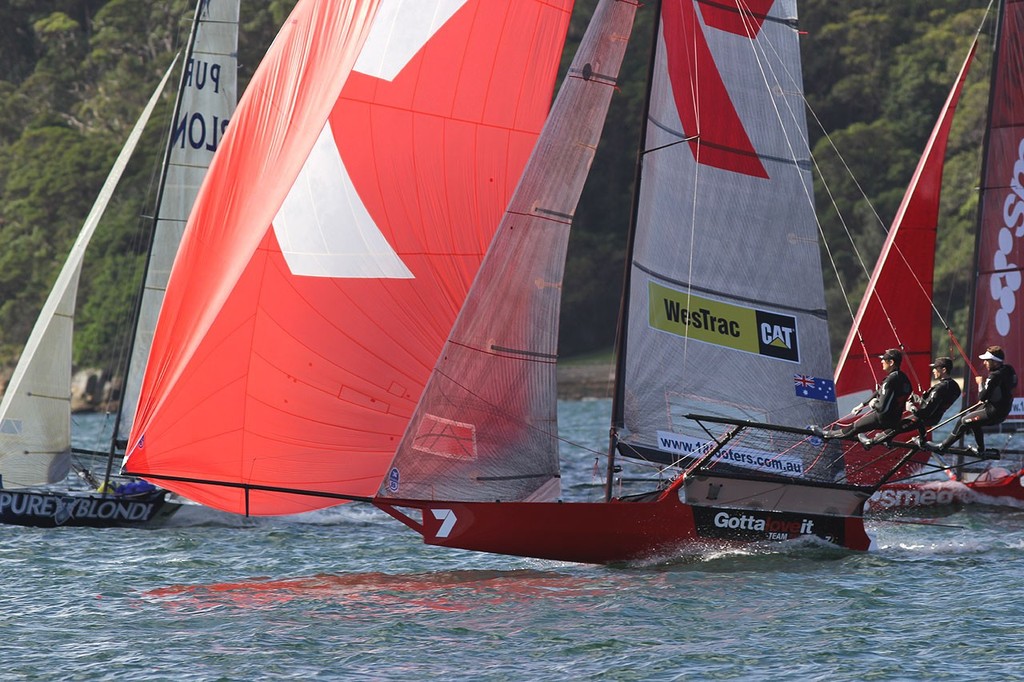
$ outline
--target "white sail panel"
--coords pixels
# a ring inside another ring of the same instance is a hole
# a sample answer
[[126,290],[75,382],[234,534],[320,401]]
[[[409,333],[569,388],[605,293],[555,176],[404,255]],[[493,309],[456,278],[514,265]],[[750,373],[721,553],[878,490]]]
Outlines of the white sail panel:
[[411,278],[412,274],[388,243],[363,203],[345,167],[328,121],[274,220],[274,231],[292,274],[332,278],[336,277]]
[[163,189],[159,198],[144,286],[129,365],[122,391],[121,412],[117,438],[126,442],[134,418],[144,371],[172,265],[180,243],[189,214],[212,158],[225,132],[237,99],[237,55],[239,0],[201,0],[197,6],[193,46],[183,70],[175,116],[172,122]]
[[671,450],[665,442],[683,434],[704,442],[708,434],[683,415],[696,413],[798,426],[832,421],[836,412],[804,112],[795,1],[715,4],[687,1],[665,4],[658,40],[632,265],[624,375],[622,442]]
[[73,318],[82,257],[73,251],[74,263],[66,264],[58,283],[60,289],[54,289],[23,352],[0,406],[0,484],[7,489],[56,482],[65,478],[70,469],[70,387],[71,379]]
[[393,80],[409,61],[431,38],[441,26],[465,4],[468,0],[382,0],[372,27],[353,70],[367,75],[386,80]]

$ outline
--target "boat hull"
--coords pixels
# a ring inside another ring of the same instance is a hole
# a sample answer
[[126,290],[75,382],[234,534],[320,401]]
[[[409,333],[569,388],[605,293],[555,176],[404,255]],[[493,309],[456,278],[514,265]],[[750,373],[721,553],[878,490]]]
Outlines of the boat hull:
[[923,510],[974,505],[1024,507],[1024,469],[1014,472],[991,470],[967,482],[953,481],[931,481],[916,483],[897,483],[884,486],[873,495],[865,506],[865,512],[877,513],[896,512],[904,510]]
[[845,548],[867,550],[871,543],[861,517],[720,507],[682,503],[676,494],[659,499],[586,503],[468,502],[447,502],[375,500],[374,504],[421,534],[426,544],[501,554],[564,561],[601,564],[666,559],[709,548],[815,537]]
[[97,492],[57,491],[25,489],[0,489],[0,524],[47,528],[67,526],[76,527],[141,527],[158,524],[173,515],[181,505],[166,500],[167,491],[160,490],[142,495],[130,496],[105,495]]

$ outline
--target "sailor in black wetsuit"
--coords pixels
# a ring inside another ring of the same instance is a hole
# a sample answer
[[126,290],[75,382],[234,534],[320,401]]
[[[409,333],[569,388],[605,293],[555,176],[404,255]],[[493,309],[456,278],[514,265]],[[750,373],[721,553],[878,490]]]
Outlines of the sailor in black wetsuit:
[[[865,415],[860,417],[852,424],[841,428],[828,430],[812,429],[824,438],[842,438],[882,429],[893,429],[897,427],[902,417],[906,402],[912,391],[912,387],[908,378],[900,369],[903,353],[897,349],[889,349],[879,356],[882,368],[887,374],[868,401],[857,406],[849,416],[853,418],[864,406],[870,406],[871,410]],[[859,438],[864,446],[868,445],[868,437]]]
[[1000,346],[989,346],[980,357],[989,373],[986,378],[976,377],[979,387],[979,404],[964,414],[951,433],[939,447],[940,452],[946,450],[968,430],[972,431],[977,444],[977,448],[968,448],[978,455],[985,451],[983,427],[997,425],[1006,419],[1012,407],[1014,392],[1017,382],[1017,376],[1013,367],[1005,363],[1005,353]]
[[875,436],[866,444],[873,445],[890,440],[896,435],[916,430],[919,435],[910,441],[921,447],[927,439],[927,431],[938,424],[947,410],[960,398],[961,389],[951,375],[952,361],[949,357],[939,357],[930,365],[934,383],[920,398],[912,394],[908,411],[896,428],[887,430]]

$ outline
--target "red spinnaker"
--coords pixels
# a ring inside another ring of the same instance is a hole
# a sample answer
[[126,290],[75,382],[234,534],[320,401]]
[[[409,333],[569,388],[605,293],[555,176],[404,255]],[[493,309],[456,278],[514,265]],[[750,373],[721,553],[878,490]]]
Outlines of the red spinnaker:
[[284,515],[339,503],[337,499],[206,485],[209,481],[367,497],[376,490],[513,191],[547,113],[572,3],[568,0],[426,0],[417,4],[372,0],[300,0],[255,74],[236,112],[191,216],[159,320],[125,467],[206,505],[239,513]]

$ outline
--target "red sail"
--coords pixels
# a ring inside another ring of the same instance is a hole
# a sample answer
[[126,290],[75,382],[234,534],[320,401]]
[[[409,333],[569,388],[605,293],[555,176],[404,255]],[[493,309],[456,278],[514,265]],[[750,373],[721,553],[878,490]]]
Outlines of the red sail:
[[930,365],[932,350],[932,278],[943,167],[949,130],[974,51],[972,46],[934,128],[887,236],[837,365],[836,376],[837,399],[851,404],[868,395],[882,378],[877,356],[889,348],[900,347],[904,349],[903,368],[918,390],[926,390],[930,383]]
[[[1006,361],[1020,372],[1024,364],[1024,294],[1022,290],[1022,265],[1024,261],[1024,87],[1024,1],[1010,0],[1003,5],[991,80],[990,113],[981,187],[971,359],[976,366],[980,366],[977,356],[989,345],[1001,345],[1006,353]],[[1006,423],[1011,424],[1024,420],[1024,412],[1020,403],[1024,384],[1018,384],[1014,409]],[[975,396],[976,387],[970,382]]]
[[[248,86],[197,200],[172,275],[154,341],[125,467],[202,503],[235,512],[285,514],[336,504],[338,500],[259,489],[298,489],[345,496],[368,496],[376,491],[520,175],[548,111],[572,0],[426,0],[416,3],[375,0],[300,0]],[[252,486],[254,491],[206,484],[202,481]]]

